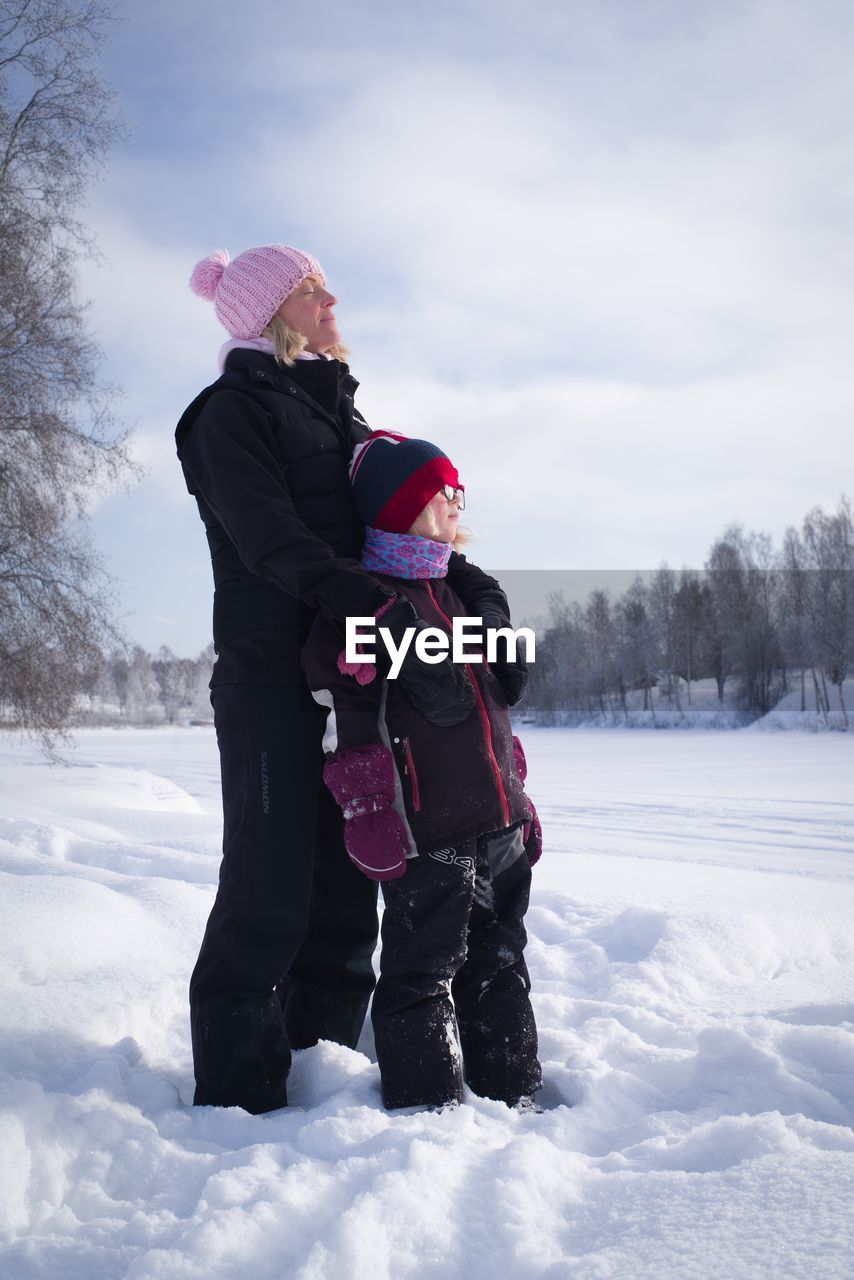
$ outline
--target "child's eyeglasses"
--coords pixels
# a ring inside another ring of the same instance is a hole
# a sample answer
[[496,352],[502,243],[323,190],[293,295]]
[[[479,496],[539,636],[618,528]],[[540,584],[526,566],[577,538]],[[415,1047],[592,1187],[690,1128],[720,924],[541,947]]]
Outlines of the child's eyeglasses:
[[465,494],[463,486],[455,487],[448,484],[444,484],[439,491],[445,498],[450,503],[456,500],[459,502],[459,507],[460,511],[465,511]]

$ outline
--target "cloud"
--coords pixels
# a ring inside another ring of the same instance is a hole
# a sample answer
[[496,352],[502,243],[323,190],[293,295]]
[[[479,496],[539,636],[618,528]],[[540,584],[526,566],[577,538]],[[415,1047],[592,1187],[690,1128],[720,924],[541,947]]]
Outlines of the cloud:
[[675,564],[702,565],[713,539],[733,520],[772,531],[778,541],[788,523],[797,523],[813,501],[833,505],[845,480],[831,460],[845,453],[849,436],[848,406],[854,398],[854,377],[848,375],[842,386],[828,375],[838,365],[831,355],[827,364],[777,369],[773,378],[748,374],[672,388],[557,378],[537,385],[500,388],[443,386],[432,381],[382,377],[382,369],[367,371],[361,403],[371,423],[436,440],[452,455],[468,486],[466,520],[480,535],[477,556],[493,565],[516,568],[652,568],[665,558]]
[[128,101],[142,116],[136,146],[118,158],[92,206],[92,221],[113,267],[82,276],[111,372],[126,387],[128,414],[141,425],[137,449],[149,468],[152,511],[185,501],[170,434],[185,403],[215,374],[216,350],[225,336],[208,307],[185,286],[195,259],[214,249],[284,239],[316,252],[328,271],[370,421],[438,439],[466,473],[478,554],[494,565],[632,567],[701,562],[713,537],[733,518],[778,533],[816,502],[833,504],[844,482],[854,387],[849,369],[854,326],[850,229],[854,207],[854,95],[848,59],[854,14],[832,0],[816,11],[793,0],[689,6],[669,0],[642,5],[535,1],[525,9],[497,0],[406,8],[376,0],[359,8],[334,0],[320,13],[259,2],[237,62],[231,12],[157,2],[139,19],[131,8],[124,38]]
[[177,394],[197,391],[200,372],[205,369],[210,379],[216,376],[216,352],[225,336],[217,321],[212,306],[191,293],[188,283],[193,264],[202,255],[192,243],[166,243],[147,233],[146,227],[135,220],[133,211],[114,207],[106,195],[91,208],[91,220],[105,261],[103,265],[88,260],[80,266],[81,292],[91,299],[90,323],[111,367],[115,369],[129,397],[146,414],[150,407],[174,412]]
[[[841,67],[820,65],[836,91],[805,95],[817,118],[790,136],[788,112],[778,125],[756,108],[753,91],[743,90],[741,117],[728,99],[719,128],[690,131],[681,122],[667,131],[648,109],[632,135],[626,121],[594,120],[572,81],[504,79],[495,67],[437,55],[362,82],[348,81],[291,134],[273,127],[259,146],[253,186],[303,228],[341,286],[343,316],[353,316],[352,332],[383,343],[391,361],[458,378],[506,368],[509,361],[662,382],[755,367],[788,343],[816,338],[816,324],[852,323],[851,301],[838,284],[839,255],[847,257],[852,188],[842,179],[829,194],[826,177],[851,172],[851,139],[838,131]],[[701,89],[719,72],[714,99],[725,99],[725,57],[737,49],[736,28],[697,74]],[[626,48],[617,48],[608,83],[622,70],[632,91],[638,75]],[[647,81],[676,49],[665,39],[644,68]],[[782,66],[777,83],[764,85],[770,98],[780,102],[784,87],[799,96]]]

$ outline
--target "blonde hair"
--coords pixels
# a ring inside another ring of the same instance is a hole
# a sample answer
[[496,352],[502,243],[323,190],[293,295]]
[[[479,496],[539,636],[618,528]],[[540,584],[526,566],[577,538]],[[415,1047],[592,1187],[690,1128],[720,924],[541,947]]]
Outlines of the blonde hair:
[[[476,540],[476,536],[472,530],[464,526],[458,524],[455,532],[455,536],[451,545],[454,550],[459,551],[465,546]],[[431,511],[430,516],[431,530],[427,533],[422,533],[418,535],[429,540],[440,542],[442,539],[435,537],[436,529],[435,519]],[[416,532],[415,525],[429,507],[429,503],[422,510],[407,532],[411,534]]]
[[[277,311],[263,330],[261,336],[269,339],[273,346],[275,359],[285,366],[293,365],[297,357],[306,347],[307,337],[290,326]],[[337,360],[345,361],[350,353],[349,348],[342,343],[338,343],[327,349],[326,354]]]

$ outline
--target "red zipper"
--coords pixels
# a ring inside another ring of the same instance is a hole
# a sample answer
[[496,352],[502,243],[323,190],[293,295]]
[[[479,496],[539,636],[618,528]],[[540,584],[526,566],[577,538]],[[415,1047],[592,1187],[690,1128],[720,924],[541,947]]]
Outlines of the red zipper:
[[411,794],[413,810],[416,812],[420,811],[421,805],[419,785],[410,743],[409,738],[404,739],[406,764],[409,774],[411,786]]
[[[470,664],[466,662],[465,669],[475,692],[476,703],[483,725],[487,749],[499,796],[505,826],[510,826],[510,812],[503,781],[493,747],[491,724],[488,715],[479,686]],[[424,581],[429,595],[435,607],[453,633],[453,624],[436,600],[429,580]]]

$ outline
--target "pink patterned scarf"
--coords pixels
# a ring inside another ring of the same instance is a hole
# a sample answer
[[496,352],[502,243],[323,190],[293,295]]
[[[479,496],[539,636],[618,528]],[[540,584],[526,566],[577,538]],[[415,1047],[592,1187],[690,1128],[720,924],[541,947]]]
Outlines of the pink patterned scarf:
[[364,568],[370,571],[404,579],[429,579],[446,577],[449,560],[453,550],[452,544],[442,543],[413,534],[401,534],[384,531],[368,526],[365,531],[365,542],[361,558]]

